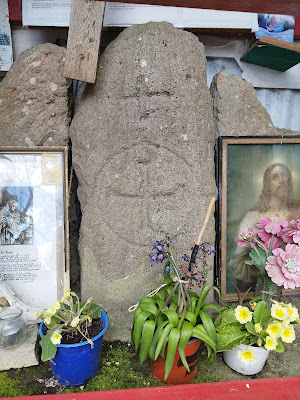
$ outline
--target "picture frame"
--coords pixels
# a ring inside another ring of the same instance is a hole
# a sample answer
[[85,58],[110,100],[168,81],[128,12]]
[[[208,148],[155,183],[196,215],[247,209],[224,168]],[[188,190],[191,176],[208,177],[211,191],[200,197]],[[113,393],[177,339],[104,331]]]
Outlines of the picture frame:
[[61,297],[69,286],[68,216],[67,200],[68,196],[67,175],[67,147],[48,148],[49,149],[39,148],[0,148],[0,282],[13,292],[23,303],[38,310],[44,309]]
[[[218,143],[218,160],[217,177],[219,192],[218,214],[219,218],[217,237],[217,258],[216,281],[221,290],[221,301],[237,301],[238,297],[234,283],[243,294],[251,286],[247,299],[253,297],[258,270],[246,270],[245,263],[241,263],[241,249],[234,240],[239,234],[246,222],[254,226],[264,216],[269,214],[258,210],[257,205],[260,200],[263,187],[263,176],[268,167],[276,163],[284,164],[291,172],[291,178],[293,186],[293,196],[296,205],[277,213],[283,219],[289,220],[300,218],[300,208],[297,203],[300,203],[300,159],[300,137],[221,137]],[[300,289],[283,290],[283,295],[300,294]]]

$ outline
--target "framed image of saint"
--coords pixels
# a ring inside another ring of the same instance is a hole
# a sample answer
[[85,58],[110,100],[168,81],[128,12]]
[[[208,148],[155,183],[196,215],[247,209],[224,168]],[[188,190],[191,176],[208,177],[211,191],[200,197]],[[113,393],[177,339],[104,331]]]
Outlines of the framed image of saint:
[[69,287],[68,227],[67,210],[67,160],[67,149],[63,147],[50,149],[0,149],[0,284],[13,291],[18,298],[26,304],[39,310],[46,308],[63,295],[65,289]]
[[[239,235],[242,229],[253,228],[257,230],[256,224],[264,217],[270,218],[276,216],[287,221],[300,219],[300,137],[277,138],[273,137],[229,138],[224,137],[219,140],[218,182],[220,195],[219,214],[219,240],[217,273],[221,288],[221,296],[223,301],[233,301],[238,299],[233,283],[244,293],[249,287],[251,290],[248,297],[253,297],[257,279],[259,275],[259,271],[254,265],[250,265],[245,262],[248,258],[249,246],[240,247],[235,240]],[[300,293],[299,289],[283,290],[283,294],[293,294]]]

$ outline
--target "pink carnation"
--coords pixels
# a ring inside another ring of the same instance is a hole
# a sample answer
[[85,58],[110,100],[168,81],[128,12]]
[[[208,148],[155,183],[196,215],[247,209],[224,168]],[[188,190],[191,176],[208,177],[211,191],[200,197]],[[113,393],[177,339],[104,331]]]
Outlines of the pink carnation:
[[269,276],[273,282],[279,286],[282,286],[286,289],[293,289],[296,287],[300,287],[300,246],[293,244],[287,244],[285,250],[279,248],[273,249],[273,256],[269,256],[267,260],[266,266],[266,270]]
[[253,242],[253,239],[255,235],[256,235],[258,231],[256,231],[252,228],[248,228],[246,229],[242,229],[239,235],[239,237],[236,237],[234,241],[238,243],[239,246],[244,247]]
[[284,242],[289,243],[294,243],[299,244],[300,242],[300,220],[299,218],[296,222],[295,220],[290,221],[290,227],[286,228],[281,231],[279,235],[283,240]]

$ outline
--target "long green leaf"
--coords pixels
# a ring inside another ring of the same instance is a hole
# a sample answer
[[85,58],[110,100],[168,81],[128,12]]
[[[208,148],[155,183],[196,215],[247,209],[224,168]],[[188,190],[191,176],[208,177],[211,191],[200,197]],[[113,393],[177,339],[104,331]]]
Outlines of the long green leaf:
[[207,311],[201,310],[199,311],[199,315],[201,319],[205,329],[207,333],[210,337],[216,344],[217,341],[217,336],[213,321],[210,315]]
[[168,336],[171,329],[175,327],[174,326],[172,323],[168,323],[164,328],[162,331],[161,335],[158,341],[155,352],[154,360],[156,360],[158,357],[160,353],[160,352],[165,340]]
[[197,328],[197,326],[196,325],[193,329],[192,336],[200,339],[207,344],[214,350],[212,351],[216,351],[216,345],[214,341],[206,334],[208,333],[204,333],[202,329]]
[[181,358],[183,364],[189,372],[189,368],[188,364],[186,360],[185,352],[184,351],[187,343],[191,337],[193,329],[193,324],[187,321],[184,321],[181,329],[181,333],[179,342],[178,347],[178,351]]
[[41,344],[42,349],[42,353],[41,358],[43,362],[47,361],[47,360],[51,359],[55,356],[57,349],[57,345],[53,344],[51,341],[51,337],[56,330],[56,328],[54,328],[52,329],[47,331],[47,334],[43,336],[40,342]]
[[179,322],[179,318],[177,313],[173,310],[169,310],[171,309],[162,312],[162,314],[166,316],[168,318],[169,322],[173,324],[175,328],[176,327],[177,327]]
[[166,380],[172,368],[174,361],[176,351],[179,339],[180,339],[180,330],[176,328],[172,328],[169,335],[168,345],[166,358],[165,367],[165,374],[164,379]]
[[151,346],[155,329],[156,325],[156,322],[152,320],[146,320],[143,327],[142,334],[140,350],[139,354],[139,358],[140,364],[143,364],[147,357]]
[[142,331],[145,320],[151,316],[152,315],[150,312],[146,311],[141,311],[137,316],[134,322],[134,326],[133,331],[134,329],[133,335],[134,345],[134,349],[137,350],[139,346],[140,342],[141,336]]
[[155,359],[155,354],[156,346],[163,330],[166,325],[168,324],[168,320],[167,320],[160,323],[157,322],[157,326],[154,334],[151,346],[149,352],[149,358],[154,361]]

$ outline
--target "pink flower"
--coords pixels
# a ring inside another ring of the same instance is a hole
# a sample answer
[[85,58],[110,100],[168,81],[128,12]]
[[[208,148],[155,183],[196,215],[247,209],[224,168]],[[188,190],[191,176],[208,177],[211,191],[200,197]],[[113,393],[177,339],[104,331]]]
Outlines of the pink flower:
[[238,243],[239,246],[244,247],[253,242],[253,238],[254,238],[258,231],[256,231],[252,228],[248,228],[246,229],[242,229],[239,235],[239,237],[236,237],[234,241]]
[[296,287],[300,287],[300,246],[293,244],[287,244],[285,250],[279,248],[273,249],[273,256],[269,256],[267,260],[266,266],[266,270],[268,275],[275,284],[282,286],[286,289],[293,289]]
[[283,241],[287,243],[294,243],[299,244],[300,242],[300,220],[299,218],[296,222],[295,220],[290,221],[290,227],[287,228],[282,230],[279,235],[281,238],[282,236]]
[[286,228],[288,226],[288,222],[279,218],[275,216],[270,219],[266,217],[262,218],[258,223],[257,226],[260,228],[264,229],[265,232],[275,235],[279,233],[282,229],[282,228]]
[[[288,222],[279,218],[275,216],[270,219],[266,217],[262,218],[257,225],[260,229],[261,228],[258,232],[258,236],[261,238],[264,243],[265,247],[269,249],[271,245],[271,240],[272,242],[272,249],[278,248],[281,245],[282,241],[281,237],[276,236],[274,235],[279,235],[282,230],[288,226]],[[273,240],[272,238],[273,235]]]

